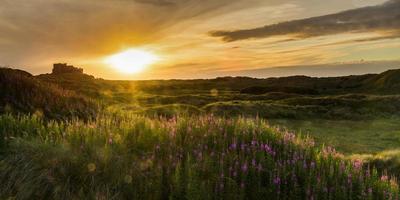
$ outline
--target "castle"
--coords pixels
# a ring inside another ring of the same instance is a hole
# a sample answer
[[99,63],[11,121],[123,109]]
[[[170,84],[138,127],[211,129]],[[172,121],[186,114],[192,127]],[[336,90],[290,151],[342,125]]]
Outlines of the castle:
[[57,63],[53,65],[52,75],[53,74],[59,74],[72,73],[76,73],[83,74],[83,70],[82,68],[78,68],[71,65],[67,65],[66,63]]

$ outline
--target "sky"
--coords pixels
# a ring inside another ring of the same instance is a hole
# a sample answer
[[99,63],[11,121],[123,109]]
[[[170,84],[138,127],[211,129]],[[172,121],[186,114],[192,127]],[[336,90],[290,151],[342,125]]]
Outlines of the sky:
[[[86,73],[106,79],[178,79],[211,78],[221,76],[250,76],[261,77],[295,75],[330,76],[381,72],[393,68],[400,68],[400,0],[337,0],[333,1],[319,0],[0,0],[0,66],[22,69],[34,74],[49,73],[53,63],[64,62],[83,68]],[[160,59],[139,73],[133,74],[121,73],[103,61],[106,57],[128,49],[138,49],[155,54]]]

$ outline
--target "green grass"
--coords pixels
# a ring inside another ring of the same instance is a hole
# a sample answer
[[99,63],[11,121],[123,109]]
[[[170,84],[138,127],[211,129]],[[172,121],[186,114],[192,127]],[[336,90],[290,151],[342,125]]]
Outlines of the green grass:
[[329,147],[323,148],[315,147],[312,139],[297,137],[292,133],[278,130],[271,127],[261,119],[235,118],[222,118],[209,115],[187,117],[159,118],[148,118],[127,112],[99,115],[96,120],[87,123],[77,120],[66,122],[53,122],[47,123],[38,116],[26,116],[14,117],[10,115],[0,115],[0,132],[2,136],[0,159],[0,197],[22,199],[263,199],[267,197],[271,199],[379,199],[398,198],[399,192],[397,183],[389,178],[385,174],[381,175],[375,170],[362,167],[362,163],[349,161]]
[[333,146],[339,151],[348,155],[356,153],[361,154],[365,153],[370,154],[378,153],[382,151],[396,149],[400,147],[400,129],[399,118],[386,118],[382,119],[376,119],[359,121],[345,120],[319,120],[315,119],[311,120],[289,120],[285,119],[277,120],[269,120],[270,124],[288,128],[291,130],[312,136],[318,144],[325,144]]

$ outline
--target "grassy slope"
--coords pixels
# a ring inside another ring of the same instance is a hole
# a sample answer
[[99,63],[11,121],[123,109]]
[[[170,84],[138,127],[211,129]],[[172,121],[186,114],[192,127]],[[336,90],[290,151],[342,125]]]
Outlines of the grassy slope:
[[0,113],[9,112],[31,113],[38,112],[43,113],[46,117],[54,119],[59,119],[77,117],[84,118],[86,119],[94,116],[98,108],[97,103],[83,96],[78,95],[73,91],[63,89],[56,85],[38,80],[27,72],[5,68],[0,68]]

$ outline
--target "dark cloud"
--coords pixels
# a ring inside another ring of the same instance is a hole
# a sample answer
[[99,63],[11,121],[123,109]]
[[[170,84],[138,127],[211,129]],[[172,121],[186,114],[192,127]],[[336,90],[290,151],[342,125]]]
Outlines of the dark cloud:
[[399,28],[400,30],[400,0],[392,0],[380,5],[361,8],[346,11],[333,14],[309,18],[284,22],[253,29],[230,31],[215,31],[210,33],[211,36],[217,37],[221,37],[224,41],[229,42],[240,40],[256,38],[266,38],[275,36],[288,35],[295,37],[293,38],[301,39],[319,36],[330,35],[335,34],[357,32],[381,32],[387,34],[389,31],[397,37],[400,37]]
[[392,61],[374,61],[366,62],[364,61],[349,63],[319,64],[315,65],[300,65],[292,66],[272,67],[250,70],[245,70],[233,72],[224,72],[233,76],[246,76],[259,78],[278,77],[299,75],[303,75],[315,77],[343,76],[352,75],[359,75],[369,73],[380,73],[392,69],[400,69],[400,61],[396,60]]

